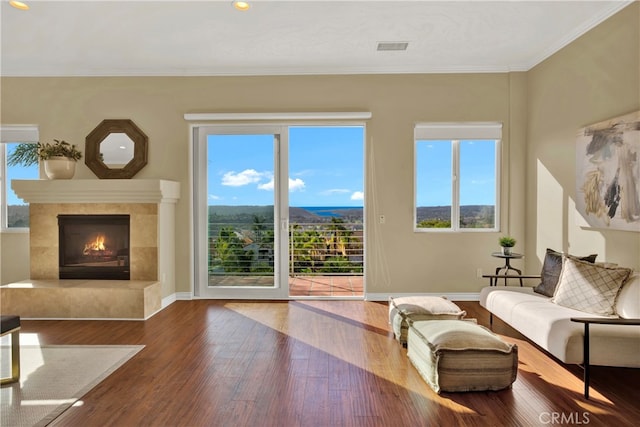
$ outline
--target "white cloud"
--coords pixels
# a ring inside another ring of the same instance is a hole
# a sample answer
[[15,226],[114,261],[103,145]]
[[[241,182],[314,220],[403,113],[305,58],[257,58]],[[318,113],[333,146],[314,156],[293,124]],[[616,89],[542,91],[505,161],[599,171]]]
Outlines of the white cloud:
[[314,175],[316,174],[316,170],[312,169],[306,169],[304,170],[303,170],[291,173],[292,176],[309,176]]
[[347,189],[330,189],[328,190],[322,191],[320,194],[324,196],[331,196],[335,194],[341,194],[348,193],[351,191]]
[[361,191],[357,191],[353,193],[350,198],[352,200],[364,200],[364,193]]
[[260,184],[256,187],[260,190],[273,191],[274,187],[274,181],[273,176],[268,182]]
[[[305,184],[303,180],[298,178],[294,179],[289,178],[289,191],[297,191],[304,190]],[[270,181],[266,183],[259,184],[257,188],[261,190],[273,191],[274,187],[274,181],[273,176]]]
[[220,197],[216,195],[210,194],[209,197],[210,200],[218,200],[222,199]]
[[301,191],[305,189],[305,184],[303,180],[299,178],[293,179],[289,178],[289,191],[293,192],[294,191]]
[[247,185],[253,183],[259,182],[263,178],[265,174],[257,171],[253,169],[247,169],[241,172],[237,173],[233,171],[225,173],[222,178],[222,185],[229,186],[234,186],[234,187]]

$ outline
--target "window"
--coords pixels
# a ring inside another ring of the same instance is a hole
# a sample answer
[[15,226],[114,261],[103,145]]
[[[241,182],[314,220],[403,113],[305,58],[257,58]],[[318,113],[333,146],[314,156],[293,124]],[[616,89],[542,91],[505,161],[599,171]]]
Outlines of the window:
[[12,154],[21,149],[22,144],[36,143],[38,139],[38,128],[34,126],[1,126],[0,131],[0,227],[3,231],[23,229],[29,226],[29,205],[18,198],[11,188],[11,181],[15,179],[39,179],[38,164],[15,164],[9,165]]
[[499,227],[499,162],[501,130],[501,124],[492,123],[455,124],[434,123],[430,124],[418,124],[415,129],[415,196],[414,231],[497,231]]

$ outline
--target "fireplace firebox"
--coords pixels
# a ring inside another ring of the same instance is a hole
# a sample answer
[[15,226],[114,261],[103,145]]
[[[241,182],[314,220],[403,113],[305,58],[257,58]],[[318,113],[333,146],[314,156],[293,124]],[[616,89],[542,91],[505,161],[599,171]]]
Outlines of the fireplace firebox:
[[59,237],[59,279],[68,279],[126,280],[130,280],[130,215],[58,215]]

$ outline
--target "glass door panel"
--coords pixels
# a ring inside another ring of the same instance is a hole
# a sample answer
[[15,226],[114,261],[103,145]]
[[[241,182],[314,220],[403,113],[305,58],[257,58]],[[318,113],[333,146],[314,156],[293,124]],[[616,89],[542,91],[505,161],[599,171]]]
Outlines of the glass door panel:
[[212,288],[224,288],[246,293],[249,288],[273,289],[277,287],[276,273],[276,234],[278,221],[275,192],[276,176],[274,172],[276,163],[275,154],[278,140],[275,134],[211,135],[207,136],[207,287]]
[[364,126],[293,126],[289,128],[288,161],[289,166],[288,189],[289,211],[289,295],[293,297],[320,297],[363,298],[364,244],[364,217],[363,212],[364,192]]

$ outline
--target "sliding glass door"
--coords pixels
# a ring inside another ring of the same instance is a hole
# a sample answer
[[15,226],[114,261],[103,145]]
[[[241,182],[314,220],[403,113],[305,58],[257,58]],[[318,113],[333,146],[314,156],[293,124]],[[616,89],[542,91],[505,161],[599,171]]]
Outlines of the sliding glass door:
[[362,297],[364,268],[363,161],[364,126],[298,126],[218,125],[194,128],[193,164],[195,268],[195,296],[206,298],[285,299],[291,297]]

